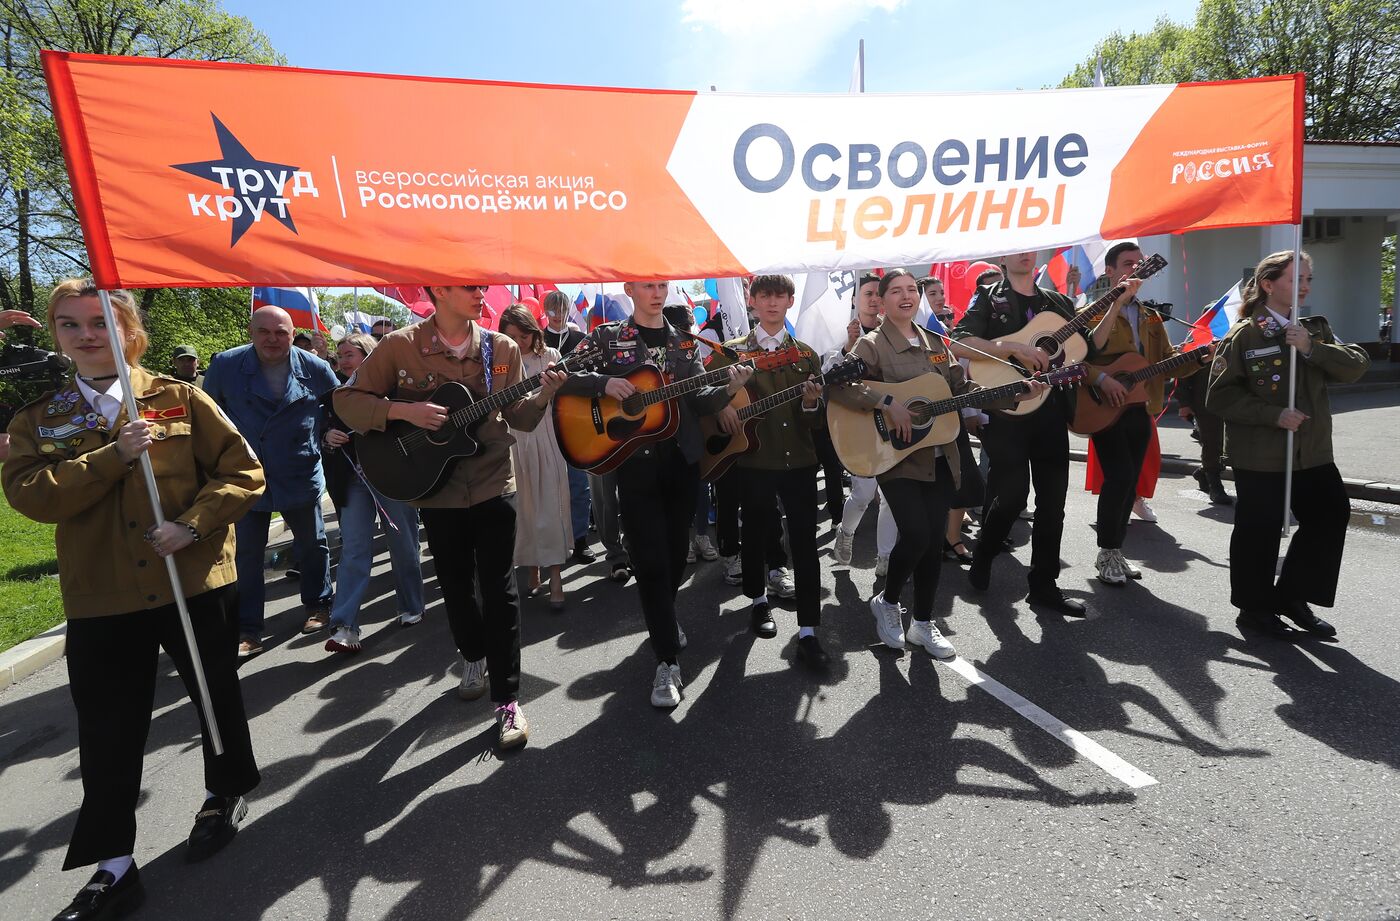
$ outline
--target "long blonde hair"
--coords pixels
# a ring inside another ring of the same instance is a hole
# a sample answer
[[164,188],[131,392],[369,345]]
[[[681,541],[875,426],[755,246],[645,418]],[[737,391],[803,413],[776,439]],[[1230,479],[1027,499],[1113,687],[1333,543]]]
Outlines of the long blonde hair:
[[[123,349],[125,360],[129,366],[137,366],[148,348],[149,339],[135,302],[130,293],[123,289],[108,291],[114,313],[125,336]],[[61,281],[56,285],[50,295],[47,313],[47,325],[50,336],[56,344],[55,308],[62,301],[69,298],[98,297],[98,290],[92,278],[69,278]]]
[[[1280,278],[1289,270],[1293,260],[1293,251],[1287,250],[1270,254],[1259,262],[1252,277],[1246,282],[1242,289],[1242,298],[1241,317],[1251,317],[1258,308],[1267,304],[1269,295],[1260,286],[1260,281],[1274,281]],[[1311,265],[1312,261],[1308,253],[1304,250],[1301,254],[1302,259]]]

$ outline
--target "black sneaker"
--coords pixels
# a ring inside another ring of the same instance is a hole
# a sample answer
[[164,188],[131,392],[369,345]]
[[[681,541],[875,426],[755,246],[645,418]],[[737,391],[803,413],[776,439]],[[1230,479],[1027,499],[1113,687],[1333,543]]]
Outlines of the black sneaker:
[[241,796],[215,796],[207,799],[197,816],[188,840],[187,862],[195,862],[203,860],[218,852],[232,840],[247,812],[247,801]]
[[766,603],[754,604],[751,610],[751,628],[754,634],[763,638],[774,638],[777,633],[777,628],[770,611],[770,606]]
[[135,910],[144,902],[145,891],[140,879],[138,867],[133,863],[118,880],[111,872],[98,870],[67,906],[54,917],[53,921],[95,921],[123,916]]
[[1301,628],[1311,634],[1326,638],[1335,638],[1337,634],[1335,627],[1315,614],[1306,602],[1298,601],[1292,601],[1284,605],[1283,616],[1291,620]]
[[584,539],[580,539],[575,541],[573,552],[570,558],[571,561],[577,564],[586,565],[595,561],[596,557],[595,553],[589,549],[588,542]]
[[1278,637],[1286,637],[1294,633],[1283,621],[1279,616],[1269,611],[1247,610],[1242,609],[1236,619],[1237,626],[1243,631],[1250,630]]
[[1065,596],[1058,586],[1052,583],[1048,585],[1031,587],[1027,597],[1031,607],[1045,609],[1064,616],[1073,617],[1087,617],[1087,610],[1085,604],[1077,599],[1069,598]]
[[819,670],[827,667],[830,660],[829,656],[823,648],[815,634],[809,636],[799,637],[797,641],[796,656],[797,660],[804,663],[810,668]]

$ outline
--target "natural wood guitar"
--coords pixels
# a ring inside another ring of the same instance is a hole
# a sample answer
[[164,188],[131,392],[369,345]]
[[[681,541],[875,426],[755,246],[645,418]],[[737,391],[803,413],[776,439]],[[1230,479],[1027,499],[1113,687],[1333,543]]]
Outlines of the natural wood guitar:
[[[535,375],[478,400],[463,384],[452,382],[439,386],[427,399],[449,410],[447,420],[440,430],[430,431],[403,420],[387,422],[385,429],[354,436],[356,456],[367,479],[383,496],[402,501],[417,500],[433,494],[447,478],[450,470],[458,459],[475,455],[480,450],[475,431],[490,416],[534,392],[540,385],[541,375]],[[604,354],[586,341],[553,369],[570,374],[604,364]]]
[[[959,412],[965,407],[980,407],[1029,391],[1029,377],[1022,377],[997,387],[981,389],[954,397],[945,377],[940,372],[932,371],[902,383],[865,382],[875,393],[892,395],[907,408],[913,418],[911,439],[906,443],[887,427],[883,410],[857,410],[832,400],[828,405],[827,420],[833,444],[842,463],[854,476],[873,477],[889,470],[915,451],[952,443],[960,432]],[[1075,364],[1033,377],[1053,386],[1070,386],[1084,379],[1086,372],[1083,364]]]
[[[1048,356],[1048,371],[1085,360],[1088,350],[1088,329],[1123,292],[1125,285],[1121,282],[1067,321],[1055,312],[1048,311],[1037,314],[1020,330],[1000,337],[1000,341],[1017,343],[1038,348]],[[996,387],[1024,378],[1028,370],[1019,362],[1012,358],[1009,365],[990,358],[974,358],[970,363],[969,376],[983,386]],[[1127,278],[1147,279],[1168,265],[1162,256],[1154,254],[1138,263]],[[997,411],[1009,415],[1029,415],[1042,406],[1048,394],[1019,403],[1014,409]]]
[[[740,431],[731,436],[721,429],[717,416],[707,416],[700,419],[704,450],[699,466],[702,479],[713,480],[723,475],[739,457],[757,450],[761,446],[756,430],[763,415],[782,405],[801,398],[803,385],[799,384],[752,402],[746,388],[734,396],[730,405],[735,407],[741,423]],[[850,356],[820,376],[823,386],[828,387],[860,379],[868,370],[864,361],[856,356]]]
[[[637,392],[621,401],[608,396],[557,394],[553,402],[553,419],[561,452],[571,465],[599,475],[613,471],[643,445],[673,436],[679,428],[680,414],[675,399],[691,392],[727,381],[730,365],[700,375],[668,383],[659,368],[644,363],[621,377],[636,388]],[[796,363],[803,357],[796,346],[750,356],[745,362],[761,369],[772,369]]]
[[1128,389],[1124,403],[1112,407],[1097,386],[1092,385],[1082,388],[1077,395],[1074,415],[1069,427],[1076,434],[1091,435],[1106,429],[1116,422],[1128,406],[1148,402],[1146,382],[1191,363],[1204,364],[1209,360],[1210,345],[1205,345],[1151,364],[1141,355],[1135,352],[1124,353],[1108,366],[1089,366],[1088,371],[1091,378],[1096,380],[1099,373],[1106,373]]

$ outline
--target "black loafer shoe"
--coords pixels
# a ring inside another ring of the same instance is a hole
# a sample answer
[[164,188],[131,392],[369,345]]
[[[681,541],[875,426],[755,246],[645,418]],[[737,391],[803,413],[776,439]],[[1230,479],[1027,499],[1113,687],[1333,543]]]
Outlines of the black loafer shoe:
[[247,812],[247,801],[241,796],[226,797],[217,796],[207,799],[198,815],[188,839],[187,862],[196,862],[208,858],[220,850],[232,840]]
[[123,916],[135,910],[144,902],[145,891],[141,882],[138,868],[134,864],[117,880],[110,872],[98,870],[85,887],[79,891],[70,904],[55,916],[53,921],[95,921]]
[[974,552],[970,565],[967,571],[968,581],[973,588],[982,591],[988,590],[990,582],[990,574],[992,559],[990,555]]
[[1242,631],[1250,630],[1274,636],[1284,637],[1289,636],[1293,632],[1282,619],[1272,612],[1260,611],[1241,610],[1236,619],[1236,624]]
[[1042,608],[1064,616],[1073,617],[1087,617],[1087,608],[1082,601],[1064,596],[1057,586],[1052,585],[1044,588],[1032,588],[1028,594],[1028,602],[1034,608]]
[[1326,638],[1336,638],[1337,630],[1328,622],[1317,616],[1305,602],[1295,601],[1286,604],[1282,614],[1308,633]]
[[830,658],[815,635],[797,638],[796,658],[812,669],[825,669],[829,664]]
[[770,612],[770,606],[764,602],[753,606],[751,612],[751,628],[753,633],[762,638],[774,638],[777,633],[777,627]]
[[580,540],[575,542],[574,548],[570,558],[572,562],[582,565],[586,565],[594,562],[596,558],[596,554],[590,550],[586,541]]

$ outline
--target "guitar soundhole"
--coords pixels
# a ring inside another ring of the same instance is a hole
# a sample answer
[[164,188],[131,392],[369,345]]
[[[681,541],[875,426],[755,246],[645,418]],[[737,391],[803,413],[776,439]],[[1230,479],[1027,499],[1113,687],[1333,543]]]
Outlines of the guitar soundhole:
[[642,420],[636,420],[619,417],[615,417],[607,423],[607,436],[614,441],[624,441],[641,427]]
[[911,439],[907,442],[892,433],[892,443],[894,447],[901,450],[916,444],[922,440],[932,426],[934,418],[928,400],[916,399],[908,402],[906,406],[911,416]]
[[716,434],[707,439],[706,446],[707,453],[714,455],[718,454],[725,450],[731,443],[732,437],[726,434]]
[[642,414],[646,408],[642,394],[638,393],[634,393],[620,401],[620,406],[623,412],[630,416],[637,416]]

